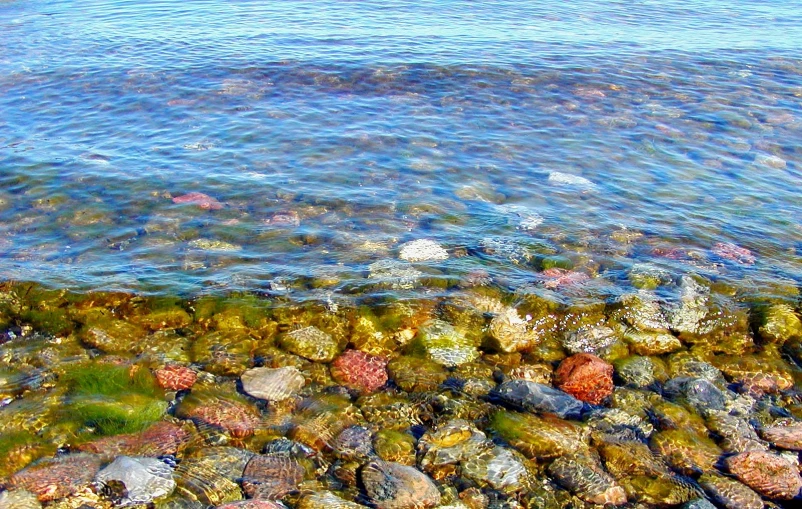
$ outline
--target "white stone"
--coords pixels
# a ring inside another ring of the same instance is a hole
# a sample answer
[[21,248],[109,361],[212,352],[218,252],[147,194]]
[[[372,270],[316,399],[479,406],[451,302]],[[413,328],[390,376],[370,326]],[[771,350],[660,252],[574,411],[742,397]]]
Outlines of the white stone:
[[282,401],[295,395],[305,386],[305,379],[302,373],[295,367],[288,366],[279,368],[270,368],[262,367],[249,369],[242,374],[241,379],[244,392],[255,398],[271,401]]
[[119,456],[96,475],[95,480],[98,484],[106,485],[113,481],[120,482],[125,486],[126,494],[118,504],[122,506],[130,505],[147,504],[156,499],[169,495],[177,486],[173,478],[173,471],[168,465],[154,458]]
[[549,174],[548,181],[553,184],[565,186],[571,186],[586,189],[584,190],[596,190],[596,186],[593,182],[586,178],[581,176],[554,171]]
[[411,262],[438,260],[444,260],[448,258],[448,253],[441,245],[434,241],[429,239],[419,239],[403,244],[400,249],[400,258]]

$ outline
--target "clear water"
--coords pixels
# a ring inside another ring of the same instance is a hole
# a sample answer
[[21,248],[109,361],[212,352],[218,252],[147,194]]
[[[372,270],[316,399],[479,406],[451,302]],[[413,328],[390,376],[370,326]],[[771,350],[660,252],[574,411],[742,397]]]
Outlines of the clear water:
[[[796,1],[433,1],[107,2],[7,1],[0,3],[0,269],[2,279],[20,279],[73,288],[134,290],[147,293],[249,290],[307,296],[386,293],[436,296],[478,272],[511,291],[532,285],[541,269],[556,261],[625,289],[632,266],[664,270],[673,275],[693,272],[758,292],[802,280],[802,195],[799,190],[802,150],[802,10]],[[449,260],[413,264],[422,277],[391,276],[369,268],[377,261],[397,259],[400,244],[420,238],[433,239],[449,250]],[[217,211],[170,199],[192,192],[206,193],[224,205]],[[719,242],[748,249],[755,260],[727,256]]]

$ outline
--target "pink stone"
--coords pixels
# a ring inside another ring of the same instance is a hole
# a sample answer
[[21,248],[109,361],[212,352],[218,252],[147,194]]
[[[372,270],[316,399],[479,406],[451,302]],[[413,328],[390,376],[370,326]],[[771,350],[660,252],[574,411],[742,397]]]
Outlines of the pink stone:
[[565,286],[572,286],[580,284],[589,280],[590,279],[588,275],[582,272],[574,271],[558,268],[549,268],[538,274],[544,281],[544,286],[549,289],[554,289]]
[[554,373],[555,385],[560,389],[580,400],[598,405],[613,392],[613,366],[596,356],[588,353],[579,353],[563,360]]
[[370,355],[358,350],[347,350],[333,361],[331,365],[331,373],[335,380],[350,388],[367,393],[373,392],[384,385],[389,380],[386,368],[387,360],[381,357]]
[[190,193],[172,198],[173,203],[182,204],[193,204],[205,210],[218,210],[223,208],[223,204],[217,200],[203,193],[197,192],[192,192]]
[[714,245],[712,249],[713,253],[727,260],[738,262],[738,263],[750,265],[755,263],[756,258],[749,249],[744,248],[731,243],[727,243],[719,242]]
[[188,389],[192,387],[197,379],[197,373],[190,368],[178,365],[168,365],[163,368],[156,370],[155,375],[158,385],[165,389],[178,391]]

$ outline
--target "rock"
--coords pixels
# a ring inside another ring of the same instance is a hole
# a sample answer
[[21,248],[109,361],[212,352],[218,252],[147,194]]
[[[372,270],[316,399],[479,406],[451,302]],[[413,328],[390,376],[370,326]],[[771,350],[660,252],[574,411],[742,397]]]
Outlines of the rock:
[[763,341],[771,343],[782,344],[789,340],[796,339],[802,339],[802,322],[789,305],[785,304],[773,304],[760,313],[760,323],[758,329],[758,333]]
[[785,169],[787,166],[787,161],[775,155],[758,153],[755,157],[753,162],[756,165],[762,166],[774,169]]
[[305,470],[295,459],[286,454],[269,454],[267,455],[256,455],[249,461],[243,473],[242,482],[243,489],[249,498],[277,500],[292,492],[304,478]]
[[693,500],[682,505],[680,509],[717,509],[716,506],[706,499],[699,499]]
[[431,360],[446,367],[453,367],[473,361],[480,356],[476,342],[466,336],[464,332],[450,324],[441,320],[433,320],[420,328],[413,344],[413,348],[422,353]]
[[402,356],[394,359],[388,363],[388,371],[392,380],[403,390],[409,392],[421,392],[434,390],[447,379],[448,373],[443,366],[430,360],[407,356]]
[[352,502],[346,500],[336,495],[330,491],[318,491],[320,492],[306,493],[298,502],[295,509],[364,509],[365,506]]
[[348,460],[362,460],[374,454],[372,443],[372,432],[367,428],[363,426],[350,426],[342,431],[332,442],[331,448],[337,458]]
[[14,489],[26,490],[35,494],[40,502],[45,502],[59,499],[73,494],[90,486],[103,461],[99,455],[83,454],[73,454],[54,458],[50,458],[41,460],[12,475],[9,481],[9,486]]
[[594,191],[598,188],[594,183],[586,178],[577,175],[569,174],[557,171],[551,171],[548,176],[548,182],[553,185],[569,187],[573,187],[586,192]]
[[490,420],[490,428],[501,437],[529,458],[545,460],[568,454],[584,453],[589,450],[581,429],[572,423],[549,415],[537,416],[502,410],[495,413]]
[[706,422],[709,430],[721,437],[719,444],[724,451],[731,453],[738,453],[753,450],[768,450],[769,444],[759,438],[755,430],[744,417],[732,415],[727,411],[708,411]]
[[503,383],[492,390],[489,396],[492,401],[501,403],[514,409],[538,413],[552,413],[564,419],[580,419],[584,406],[583,402],[560,390],[538,383],[521,380],[511,380]]
[[36,495],[28,491],[20,489],[13,490],[0,492],[0,507],[4,509],[41,509],[42,506]]
[[253,397],[273,402],[282,401],[292,397],[299,393],[306,383],[305,377],[296,367],[286,366],[288,367],[272,368],[262,367],[246,370],[241,376],[243,391]]
[[745,485],[735,480],[713,472],[704,474],[700,477],[698,482],[711,498],[726,509],[763,509],[764,505],[761,496]]
[[380,509],[423,509],[436,506],[440,503],[441,497],[437,487],[431,479],[421,472],[412,467],[383,461],[373,461],[363,468],[361,474],[361,479],[367,493],[373,503]]
[[595,504],[621,506],[627,502],[627,495],[624,489],[615,482],[611,476],[592,460],[577,456],[562,456],[555,459],[548,467],[548,474],[559,483],[584,501]]
[[667,332],[650,332],[629,331],[625,333],[624,338],[634,352],[638,354],[647,356],[664,354],[674,352],[682,348],[682,344],[679,339]]
[[223,204],[217,200],[203,193],[197,192],[192,192],[175,197],[172,199],[173,203],[180,204],[190,204],[195,205],[205,210],[218,210],[223,208]]
[[387,259],[375,261],[368,266],[369,273],[369,277],[376,280],[384,285],[396,290],[407,289],[411,289],[418,285],[423,274],[422,272],[412,267],[408,262],[396,260]]
[[756,259],[750,250],[747,249],[728,242],[718,242],[713,246],[712,251],[714,254],[725,260],[734,261],[741,264],[751,265],[755,263]]
[[190,247],[204,251],[234,252],[242,250],[242,246],[219,240],[213,239],[200,238],[191,240],[188,244]]
[[538,274],[538,278],[542,281],[543,287],[550,290],[557,290],[563,288],[569,288],[581,285],[590,280],[590,276],[584,272],[564,269],[557,267],[552,267],[544,270]]
[[408,242],[400,246],[400,251],[399,258],[411,262],[444,260],[448,258],[448,254],[446,250],[435,241],[428,239],[419,239],[414,241]]
[[503,447],[497,446],[492,448],[486,448],[468,458],[463,462],[462,471],[464,476],[476,482],[481,486],[488,486],[496,490],[509,493],[519,491],[527,488],[532,478],[524,460],[519,453]]
[[797,451],[802,451],[802,423],[798,422],[786,425],[774,425],[765,427],[760,430],[760,436],[771,443],[775,447],[782,449]]
[[245,438],[251,436],[260,421],[260,415],[257,409],[245,402],[225,397],[221,397],[211,394],[197,394],[193,393],[186,397],[179,406],[176,413],[180,417],[193,420],[201,431],[211,428],[211,430],[223,431],[235,438]]
[[689,476],[696,475],[713,470],[723,451],[711,439],[688,430],[682,429],[669,429],[658,432],[652,435],[650,442],[651,449],[661,455],[674,470],[683,475]]
[[749,451],[730,457],[725,460],[726,465],[730,472],[739,480],[762,495],[770,499],[790,500],[798,496],[802,485],[802,480],[796,466],[781,456],[767,451]]
[[456,419],[450,421],[434,430],[427,431],[420,439],[418,443],[418,449],[421,457],[420,465],[425,471],[430,472],[440,465],[455,464],[465,461],[491,446],[485,435],[466,420]]
[[156,499],[169,495],[175,489],[176,484],[172,477],[172,470],[168,465],[157,459],[143,457],[139,458],[126,456],[119,456],[110,464],[97,473],[94,481],[111,492],[116,504],[122,506],[144,504],[149,503]]
[[315,362],[330,362],[339,354],[340,348],[337,341],[329,334],[313,326],[309,326],[304,328],[292,331],[283,336],[279,341],[281,347],[290,352]]
[[387,360],[383,357],[371,355],[358,350],[347,350],[334,360],[330,367],[332,376],[336,381],[350,388],[363,393],[371,393],[385,385],[388,380],[387,365]]
[[611,328],[606,326],[599,325],[595,326],[584,327],[567,333],[565,338],[562,343],[563,347],[567,351],[572,354],[585,353],[597,354],[601,351],[612,345],[617,339],[615,331]]
[[215,507],[215,509],[286,509],[286,506],[279,502],[261,499],[251,499],[247,500],[243,500],[234,502],[229,502]]
[[221,474],[217,471],[214,461],[189,459],[181,462],[175,471],[174,475],[177,486],[176,490],[187,498],[201,503],[204,507],[221,505],[241,500],[243,496],[239,485],[234,481]]
[[489,328],[490,334],[493,340],[492,345],[496,350],[508,353],[521,351],[529,349],[537,345],[542,339],[542,335],[537,330],[532,328],[529,320],[522,319],[515,308],[509,307],[502,310],[492,318]]
[[128,354],[137,350],[143,339],[148,335],[147,331],[143,328],[123,320],[105,319],[101,320],[94,320],[81,331],[80,336],[83,342],[89,346],[113,354]]
[[620,309],[615,314],[625,322],[639,331],[654,332],[659,332],[663,333],[667,331],[669,324],[663,313],[660,305],[657,299],[651,292],[643,291],[637,293],[629,294],[622,296],[619,300]]
[[562,390],[582,401],[598,405],[613,392],[613,366],[592,354],[580,353],[567,358],[561,362],[554,374],[556,386]]
[[190,440],[190,434],[179,426],[169,422],[159,421],[140,433],[126,434],[100,438],[77,446],[79,451],[101,454],[108,458],[119,456],[140,456],[155,457],[167,455],[176,455]]
[[218,446],[214,447],[204,447],[192,452],[191,456],[182,460],[182,465],[185,463],[193,463],[199,467],[204,467],[214,471],[217,474],[231,481],[239,482],[241,479],[246,466],[256,454],[250,451],[235,447],[227,446]]
[[164,367],[165,368],[158,369],[154,372],[158,385],[163,388],[169,390],[177,391],[190,389],[197,380],[197,373],[189,367],[172,364]]
[[656,477],[644,476],[635,476],[622,480],[621,483],[630,497],[639,502],[659,507],[670,507],[694,500],[705,495],[695,482],[684,478],[673,476],[661,475]]
[[376,435],[373,442],[373,446],[376,453],[380,458],[388,462],[398,463],[409,466],[414,466],[416,462],[416,442],[414,437],[407,433],[390,429],[382,429]]
[[698,334],[700,331],[700,325],[708,313],[709,297],[709,289],[696,282],[691,276],[683,275],[680,281],[680,293],[679,302],[668,311],[668,317],[671,329],[681,334],[683,333]]
[[657,382],[664,382],[668,376],[665,366],[659,358],[639,356],[631,356],[626,358],[617,360],[613,363],[617,375],[626,385],[643,388],[651,385]]
[[641,263],[635,263],[630,269],[628,273],[628,278],[632,285],[639,289],[652,290],[670,281],[670,276],[668,272],[654,265]]
[[552,382],[552,369],[550,365],[546,364],[524,364],[511,368],[506,375],[513,380],[524,380],[551,386]]
[[606,468],[616,479],[621,480],[628,477],[635,477],[639,476],[652,477],[666,476],[670,474],[669,466],[642,442],[637,440],[618,440],[614,438],[601,441],[597,446],[598,450]]
[[722,391],[711,382],[702,378],[677,377],[672,379],[665,383],[663,389],[666,396],[673,400],[679,399],[694,409],[698,413],[703,416],[709,411],[724,410],[728,401],[728,399]]

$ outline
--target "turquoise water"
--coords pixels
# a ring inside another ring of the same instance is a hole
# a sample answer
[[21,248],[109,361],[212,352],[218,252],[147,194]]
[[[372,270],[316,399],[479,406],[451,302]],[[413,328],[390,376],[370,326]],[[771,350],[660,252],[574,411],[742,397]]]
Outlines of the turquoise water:
[[[639,270],[669,279],[691,271],[760,294],[802,280],[802,210],[799,187],[802,158],[802,9],[793,1],[493,2],[294,2],[5,2],[0,10],[0,275],[59,287],[189,293],[246,290],[308,298],[380,294],[437,296],[479,276],[509,291],[526,291],[549,266],[568,267],[609,285],[604,292],[624,291]],[[448,250],[449,259],[386,267],[406,241],[432,239]],[[221,205],[208,209],[172,200],[191,192],[204,193]]]

